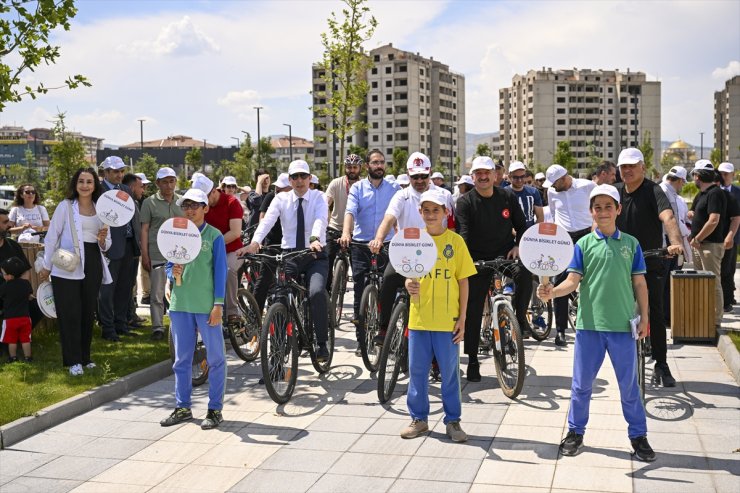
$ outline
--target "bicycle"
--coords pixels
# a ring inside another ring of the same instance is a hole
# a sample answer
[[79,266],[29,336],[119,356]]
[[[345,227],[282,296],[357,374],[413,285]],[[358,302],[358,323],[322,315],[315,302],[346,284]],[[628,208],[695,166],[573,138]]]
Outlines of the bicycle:
[[334,350],[335,339],[333,317],[329,314],[327,332],[327,348],[330,354],[326,361],[320,362],[317,358],[317,346],[308,296],[308,291],[303,282],[299,282],[287,275],[286,270],[287,262],[298,257],[315,252],[309,249],[277,254],[249,254],[242,258],[263,260],[263,267],[275,269],[275,285],[272,289],[268,299],[269,308],[262,324],[260,341],[261,365],[264,382],[270,396],[277,404],[288,402],[295,388],[298,371],[298,359],[302,348],[307,349],[316,372],[324,373],[330,369]]
[[[504,394],[511,399],[517,398],[522,389],[525,376],[525,364],[524,347],[521,330],[515,316],[513,307],[509,298],[498,291],[494,280],[484,301],[484,307],[481,325],[481,341],[485,338],[490,342],[490,347],[492,351],[498,380]],[[476,268],[491,268],[505,275],[504,269],[517,261],[501,258],[489,261],[475,261]]]
[[[335,259],[332,266],[332,277],[330,297],[331,311],[334,317],[334,322],[337,326],[341,323],[341,319],[343,310],[343,302],[347,287],[348,273],[350,262],[349,254],[345,248],[339,246]],[[329,238],[329,229],[327,229],[327,241],[334,241],[338,243],[338,237]]]
[[228,335],[232,345],[232,348],[239,358],[246,362],[254,361],[258,357],[260,349],[260,334],[262,323],[262,313],[254,296],[248,289],[240,288],[237,292],[239,319],[237,322],[228,322],[224,315],[224,325],[228,330]]
[[531,329],[531,334],[534,339],[538,341],[546,340],[551,332],[553,319],[553,308],[552,301],[544,302],[536,296],[536,292],[539,282],[536,277],[533,280],[533,288],[531,301],[527,312],[527,316]]
[[[206,347],[198,330],[192,363],[192,374],[191,378],[192,386],[196,387],[205,383],[208,379],[209,367],[207,361]],[[172,329],[170,325],[168,332],[168,341],[171,360],[174,364],[175,360],[175,353],[174,342],[172,336]]]
[[395,300],[383,345],[381,350],[378,364],[377,391],[380,402],[385,403],[391,398],[401,370],[405,372],[408,368],[408,336],[409,306],[410,296],[404,288]]
[[[379,295],[383,275],[378,266],[378,254],[370,252],[370,268],[366,277],[366,284],[362,294],[359,309],[358,339],[364,366],[371,372],[376,372],[378,369],[381,350],[373,341],[380,331],[380,310]],[[353,241],[350,245],[368,248],[367,244]],[[387,245],[384,245],[384,252]]]

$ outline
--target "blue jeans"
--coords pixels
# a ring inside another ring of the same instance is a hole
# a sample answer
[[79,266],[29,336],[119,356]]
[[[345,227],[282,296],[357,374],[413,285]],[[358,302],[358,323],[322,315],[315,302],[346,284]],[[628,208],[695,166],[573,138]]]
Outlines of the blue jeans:
[[193,355],[197,338],[196,330],[199,330],[207,352],[209,392],[209,400],[208,409],[219,410],[223,408],[226,379],[226,365],[224,341],[221,322],[215,326],[208,325],[209,314],[200,314],[171,311],[170,315],[172,336],[175,350],[175,361],[173,365],[173,369],[175,376],[175,387],[176,407],[190,408],[192,404],[191,400],[192,388],[192,367]]
[[576,332],[571,401],[568,417],[568,428],[579,434],[584,434],[588,420],[593,383],[607,352],[613,365],[620,391],[620,396],[623,415],[628,424],[628,435],[630,439],[647,435],[646,415],[641,398],[637,378],[636,343],[630,332],[602,332],[578,329]]
[[441,377],[441,387],[443,408],[445,413],[444,422],[459,421],[461,417],[461,403],[459,369],[459,345],[452,343],[453,336],[451,332],[442,332],[419,330],[409,330],[409,367],[410,375],[407,396],[407,407],[412,418],[427,421],[430,408],[428,391],[429,383],[429,371],[433,358],[436,357],[439,366]]

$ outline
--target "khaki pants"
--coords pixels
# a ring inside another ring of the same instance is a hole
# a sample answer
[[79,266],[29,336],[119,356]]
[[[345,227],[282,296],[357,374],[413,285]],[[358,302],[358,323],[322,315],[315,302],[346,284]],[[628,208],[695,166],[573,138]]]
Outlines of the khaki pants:
[[227,278],[226,287],[225,310],[226,316],[237,315],[239,314],[237,293],[239,286],[238,271],[243,263],[243,260],[239,260],[236,252],[227,253]]
[[146,271],[140,261],[140,265],[139,269],[140,277],[139,281],[141,286],[142,296],[146,296],[150,295],[150,283],[149,272]]
[[721,325],[723,314],[723,295],[721,283],[721,263],[724,252],[724,248],[723,243],[718,243],[702,242],[699,248],[693,250],[699,255],[694,255],[694,266],[698,269],[712,272],[715,276],[715,325]]

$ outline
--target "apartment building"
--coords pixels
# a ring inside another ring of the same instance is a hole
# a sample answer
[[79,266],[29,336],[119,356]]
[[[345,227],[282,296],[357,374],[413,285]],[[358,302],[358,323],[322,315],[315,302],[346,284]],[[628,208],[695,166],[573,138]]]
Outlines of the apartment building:
[[714,148],[721,150],[721,160],[734,163],[736,167],[740,165],[740,76],[736,76],[726,82],[724,90],[715,92],[714,97]]

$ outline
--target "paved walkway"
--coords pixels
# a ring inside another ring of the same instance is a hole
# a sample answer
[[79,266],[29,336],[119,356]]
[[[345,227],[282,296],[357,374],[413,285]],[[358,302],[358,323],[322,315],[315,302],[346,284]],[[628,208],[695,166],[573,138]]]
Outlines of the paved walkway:
[[[669,348],[669,363],[679,383],[675,389],[649,389],[647,402],[649,438],[659,457],[652,465],[632,461],[613,370],[607,360],[597,379],[583,453],[575,457],[558,457],[557,447],[566,430],[573,346],[562,349],[549,342],[526,341],[527,378],[522,394],[513,402],[500,392],[491,359],[482,360],[482,383],[463,382],[463,428],[471,437],[466,444],[454,444],[445,437],[438,384],[431,387],[430,434],[414,440],[403,440],[397,434],[409,422],[405,408],[405,379],[397,386],[397,396],[386,406],[378,404],[375,379],[354,355],[353,330],[347,322],[340,327],[333,370],[319,377],[307,359],[302,359],[295,396],[287,405],[275,406],[259,382],[260,364],[244,364],[230,353],[224,425],[218,430],[202,431],[197,421],[165,429],[157,424],[174,406],[172,376],[26,440],[0,452],[0,492],[145,492],[408,491],[460,491],[553,492],[574,491],[627,492],[740,492],[740,391],[714,346],[674,345]],[[200,419],[206,414],[207,386],[195,390],[193,412]],[[730,322],[740,328],[737,315]]]

